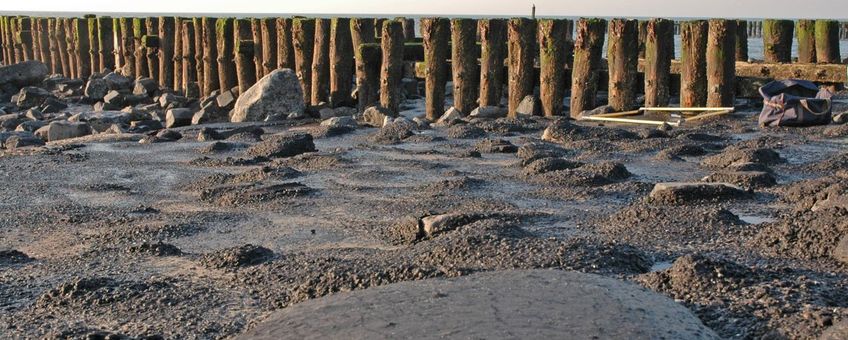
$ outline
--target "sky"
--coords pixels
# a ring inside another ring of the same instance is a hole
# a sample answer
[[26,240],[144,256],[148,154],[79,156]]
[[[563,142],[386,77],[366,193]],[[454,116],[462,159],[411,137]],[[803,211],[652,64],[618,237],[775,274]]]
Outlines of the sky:
[[256,13],[281,14],[387,14],[463,16],[510,16],[529,15],[532,4],[536,3],[538,16],[701,17],[740,18],[819,18],[848,19],[848,0],[240,0],[30,0],[0,0],[0,12],[19,12],[24,11],[49,12],[122,13]]

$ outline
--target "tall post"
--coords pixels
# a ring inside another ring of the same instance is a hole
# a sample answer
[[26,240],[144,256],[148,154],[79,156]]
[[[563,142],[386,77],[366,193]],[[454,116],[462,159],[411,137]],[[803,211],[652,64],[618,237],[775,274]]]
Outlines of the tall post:
[[159,57],[161,42],[158,37],[158,17],[148,17],[145,21],[145,27],[146,35],[144,36],[146,40],[143,44],[145,48],[147,63],[149,77],[154,80],[154,82],[159,83]]
[[791,58],[793,33],[794,24],[792,20],[782,20],[768,19],[763,22],[762,34],[763,38],[764,61],[768,63],[787,63],[791,62]]
[[538,22],[539,30],[540,62],[540,101],[543,114],[548,117],[557,116],[562,114],[564,94],[565,94],[565,71],[563,66],[566,64],[566,33],[568,22],[564,19],[543,19]]
[[448,70],[446,62],[448,58],[450,31],[450,20],[443,18],[422,18],[420,22],[425,55],[425,113],[427,120],[434,121],[444,113],[446,85],[448,77]]
[[66,75],[70,78],[80,78],[78,73],[79,69],[78,64],[79,60],[76,49],[76,44],[74,40],[75,30],[73,23],[75,19],[71,18],[63,18],[63,24],[65,36],[64,37],[65,45],[68,57],[68,72]]
[[103,70],[100,64],[100,59],[99,52],[100,48],[99,43],[98,22],[96,17],[86,17],[87,31],[87,39],[90,45],[89,44],[88,56],[90,60],[91,70],[93,72],[99,72]]
[[506,52],[506,43],[507,39],[506,26],[506,21],[503,19],[482,19],[478,21],[478,28],[481,41],[481,48],[480,93],[479,104],[481,107],[486,106],[499,106],[503,94],[504,72],[504,60]]
[[7,31],[6,26],[6,16],[0,16],[0,49],[2,49],[0,56],[4,65],[8,65],[11,64],[9,57],[8,50],[8,44],[6,32]]
[[183,39],[183,18],[175,17],[174,36],[174,50],[173,67],[174,81],[173,90],[179,92],[183,90],[183,48],[184,44]]
[[748,53],[748,35],[749,29],[748,22],[744,20],[736,20],[737,29],[736,32],[736,48],[735,57],[736,61],[747,62],[749,58]]
[[681,22],[681,80],[680,103],[681,107],[702,107],[706,105],[707,97],[706,56],[706,50],[708,31],[708,22],[701,20]]
[[74,39],[76,44],[76,48],[78,59],[78,77],[83,78],[88,78],[91,74],[92,68],[90,54],[90,45],[88,31],[89,26],[88,24],[88,20],[84,18],[76,18],[74,21],[75,34]]
[[257,80],[262,78],[264,75],[264,70],[263,51],[264,47],[262,42],[262,37],[261,20],[257,18],[250,19],[251,25],[251,30],[254,52],[254,56],[255,70],[256,74],[255,76]]
[[352,44],[355,54],[355,71],[357,95],[358,104],[357,105],[358,112],[362,112],[366,109],[379,101],[379,83],[380,61],[381,57],[379,44],[375,44],[376,38],[374,34],[374,22],[372,18],[351,18],[350,25]]
[[646,50],[647,28],[648,21],[640,20],[638,23],[638,40],[639,52],[638,59],[645,59]]
[[98,53],[99,63],[102,69],[115,70],[115,37],[112,17],[97,17],[98,43],[99,48]]
[[38,34],[40,54],[43,62],[47,65],[50,70],[54,70],[54,63],[51,57],[51,52],[50,47],[51,41],[48,26],[48,18],[39,18],[36,23],[38,28],[39,36]]
[[333,18],[331,22],[330,55],[330,93],[329,100],[331,107],[352,106],[352,101],[351,97],[354,62],[352,39],[350,28],[350,19],[344,18]]
[[647,22],[646,31],[645,70],[645,107],[661,107],[668,106],[670,98],[670,69],[674,47],[673,22],[666,19],[652,19]]
[[315,20],[303,18],[294,18],[292,27],[293,31],[293,44],[295,55],[295,61],[296,73],[302,87],[304,94],[304,99],[305,103],[310,103],[312,96],[312,75],[311,71],[314,49],[314,42]]
[[816,48],[816,52],[817,60],[822,63],[841,63],[840,47],[838,33],[839,35],[839,25],[837,21],[833,20],[817,20],[815,24]]
[[510,117],[517,117],[516,109],[525,96],[533,94],[534,55],[535,57],[534,45],[536,28],[535,21],[525,18],[514,18],[509,20],[508,25],[508,44],[509,98],[508,113]]
[[158,34],[160,43],[159,54],[159,85],[163,87],[172,87],[174,82],[174,65],[173,61],[174,57],[174,47],[175,41],[174,37],[175,31],[175,21],[173,17],[166,17],[164,16],[159,18]]
[[311,105],[317,105],[323,102],[328,102],[329,98],[329,85],[330,69],[329,60],[330,20],[318,18],[315,23],[314,50],[312,65],[312,90]]
[[38,26],[39,18],[37,17],[31,17],[31,26],[30,30],[32,39],[33,59],[39,61],[43,61],[41,54],[41,48],[40,43],[41,45],[40,37],[39,24]]
[[204,77],[205,73],[204,69],[203,40],[203,27],[201,17],[193,17],[191,20],[194,33],[194,54],[193,56],[196,75],[195,76],[195,80],[198,87],[198,92],[202,93],[202,85],[205,81]]
[[611,19],[609,25],[608,32],[608,48],[609,92],[609,105],[616,111],[623,111],[630,110],[636,105],[635,90],[638,62],[638,22],[634,20],[618,19]]
[[239,93],[242,94],[250,88],[256,81],[256,74],[254,56],[255,51],[250,20],[246,19],[237,19],[235,22],[235,34],[236,38],[235,45],[235,60],[238,83]]
[[477,59],[477,50],[476,39],[477,25],[476,20],[472,19],[457,18],[451,20],[451,39],[452,43],[451,53],[454,94],[454,107],[464,115],[468,115],[473,109],[477,107],[477,100],[479,97],[479,77]]
[[277,38],[277,68],[282,69],[295,69],[295,61],[293,45],[292,26],[292,19],[288,18],[277,18],[276,26],[277,32],[276,34]]
[[183,20],[181,29],[183,48],[182,46],[183,72],[182,78],[183,82],[182,88],[184,89],[186,96],[190,95],[193,89],[196,89],[196,78],[197,74],[195,54],[195,34],[194,25],[191,20]]
[[400,90],[402,71],[404,48],[404,40],[402,22],[395,20],[389,20],[384,22],[381,41],[382,47],[381,85],[380,96],[380,105],[384,108],[388,109],[392,114],[398,114],[400,103]]
[[67,43],[65,32],[64,20],[60,18],[56,18],[51,21],[54,27],[54,38],[56,42],[56,53],[58,56],[60,64],[61,74],[67,77],[71,77]]
[[135,77],[135,47],[133,39],[132,18],[121,17],[119,20],[119,29],[120,37],[119,42],[122,55],[122,60],[121,67],[124,75],[131,78]]
[[21,51],[24,61],[34,60],[33,42],[32,35],[32,18],[28,17],[18,17],[17,22],[16,39]]
[[215,90],[221,89],[218,65],[217,42],[217,30],[215,18],[203,17],[201,21],[203,29],[202,37],[203,59],[203,71],[204,69],[202,92],[203,96],[209,96]]
[[222,90],[230,90],[238,85],[234,60],[234,39],[233,18],[217,18],[215,32],[216,32],[218,76],[219,88]]
[[277,69],[278,63],[277,59],[279,54],[278,53],[277,45],[278,41],[277,36],[277,30],[276,23],[277,19],[273,18],[264,18],[260,20],[261,31],[263,74],[266,75]]
[[708,90],[707,101],[707,106],[714,107],[734,107],[735,82],[735,57],[731,58],[732,52],[735,48],[736,24],[735,20],[714,19],[709,21],[709,33],[707,48],[707,86]]
[[[56,32],[56,22],[55,18],[47,18],[47,34],[49,41],[49,49],[51,64],[51,73],[55,74],[59,73],[60,75],[62,72],[62,66],[61,59],[59,51],[59,47]],[[2,36],[2,29],[0,29],[0,36]]]
[[144,18],[132,18],[132,27],[135,63],[135,77],[149,77],[149,72],[146,54],[146,49],[143,45],[142,38],[145,34],[146,30],[145,22]]
[[816,37],[815,26],[816,20],[797,20],[795,24],[795,30],[797,38],[798,48],[797,47],[798,55],[798,62],[806,64],[812,63],[816,63]]
[[405,40],[408,42],[414,42],[416,37],[415,30],[415,19],[411,18],[399,18],[402,22]]
[[574,64],[572,72],[571,101],[570,109],[572,118],[578,119],[583,111],[594,109],[596,105],[597,88],[602,50],[605,38],[606,21],[602,19],[588,19],[582,18],[577,21],[576,35],[574,46]]

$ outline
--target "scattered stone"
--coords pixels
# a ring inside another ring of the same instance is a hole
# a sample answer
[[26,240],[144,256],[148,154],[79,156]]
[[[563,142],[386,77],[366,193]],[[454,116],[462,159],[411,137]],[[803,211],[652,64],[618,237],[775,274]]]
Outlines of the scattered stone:
[[312,135],[299,133],[297,134],[280,134],[271,136],[265,140],[254,145],[246,150],[247,156],[273,158],[292,157],[304,153],[316,151]]
[[18,148],[36,146],[42,146],[46,143],[41,139],[33,135],[31,136],[19,135],[15,135],[8,138],[3,144],[1,145],[7,149],[13,150]]
[[19,131],[34,132],[48,124],[48,122],[39,120],[32,120],[28,121],[25,121],[21,123],[16,127],[15,131]]
[[765,148],[758,148],[756,149],[736,149],[728,150],[710,157],[705,158],[700,164],[704,166],[714,168],[726,168],[734,164],[747,163],[760,163],[766,165],[780,164],[783,160],[777,152],[771,149]]
[[40,84],[49,74],[49,69],[45,64],[39,61],[27,61],[19,63],[4,66],[0,66],[0,84],[7,86],[13,86],[18,88]]
[[605,105],[597,107],[591,110],[582,111],[580,114],[580,117],[590,117],[595,115],[604,114],[614,113],[615,111],[613,107],[609,105]]
[[91,100],[96,101],[103,100],[106,95],[110,90],[109,84],[105,80],[101,78],[93,78],[87,82],[84,92],[84,95]]
[[182,134],[176,131],[168,129],[166,129],[158,132],[155,136],[160,139],[170,141],[176,141],[182,139]]
[[519,148],[508,141],[501,139],[485,139],[475,144],[475,149],[482,153],[516,153]]
[[197,140],[200,142],[212,141],[225,139],[226,137],[221,134],[216,130],[208,127],[203,127],[198,133]]
[[169,109],[166,113],[165,128],[172,128],[191,125],[194,114],[191,109],[185,108],[176,108],[172,109]]
[[393,144],[398,143],[414,135],[414,131],[416,124],[406,121],[392,121],[381,128],[369,137],[369,140],[374,143],[381,144]]
[[508,110],[504,108],[496,106],[483,106],[475,109],[470,113],[469,117],[475,118],[492,119],[503,118],[507,116]]
[[703,183],[670,182],[666,183],[657,183],[649,196],[653,204],[667,204],[680,205],[697,202],[712,201],[712,202],[730,199],[737,199],[749,197],[749,193],[739,186],[727,183]]
[[334,127],[338,127],[355,128],[359,126],[356,121],[353,117],[347,116],[340,117],[333,117],[325,120],[321,122],[320,126]]
[[103,101],[107,104],[111,105],[113,107],[118,107],[118,108],[126,106],[126,95],[119,92],[115,90],[111,90],[103,97]]
[[522,166],[529,164],[538,159],[556,157],[562,157],[568,154],[566,150],[554,144],[535,142],[525,144],[519,148],[516,154],[522,161]]
[[17,96],[17,100],[16,105],[22,108],[30,108],[39,106],[43,104],[47,98],[51,97],[53,95],[46,90],[39,87],[28,86],[21,89]]
[[241,148],[244,144],[239,143],[239,144],[228,142],[216,141],[205,146],[198,149],[198,152],[202,154],[211,154],[220,152],[224,152],[231,151]]
[[387,109],[377,106],[372,106],[365,109],[361,117],[364,124],[375,127],[382,127],[384,122],[387,117],[394,117],[398,116]]
[[704,182],[719,182],[735,184],[748,190],[760,188],[770,187],[776,185],[776,179],[771,173],[759,171],[722,171],[711,174],[703,179]]
[[568,160],[561,158],[549,157],[535,160],[524,167],[524,173],[527,175],[534,175],[541,174],[553,171],[572,169],[578,168],[584,165],[583,163]]
[[217,102],[218,107],[228,109],[228,110],[233,108],[235,104],[238,97],[238,91],[237,87],[227,91],[224,91],[215,98],[216,104]]
[[158,85],[152,78],[143,77],[136,80],[133,89],[133,94],[137,95],[148,96],[148,97],[153,96],[158,89]]
[[296,74],[291,69],[278,69],[267,75],[246,91],[237,99],[231,118],[232,122],[261,121],[274,114],[287,114],[295,112],[304,112],[306,108],[303,98],[303,92]]
[[133,86],[133,82],[131,78],[122,75],[114,72],[110,72],[102,78],[108,85],[110,90],[123,91],[127,91],[131,90]]
[[524,97],[516,108],[516,115],[533,116],[539,115],[541,111],[541,104],[535,95],[528,95]]
[[436,126],[449,126],[454,124],[457,122],[462,120],[463,116],[461,112],[454,107],[450,107],[434,124]]
[[175,108],[180,108],[185,106],[189,102],[188,98],[181,96],[176,95],[172,93],[165,93],[159,97],[158,103],[160,107],[164,109]]
[[93,131],[88,123],[79,122],[55,121],[36,131],[37,136],[41,130],[42,132],[48,142],[90,135]]

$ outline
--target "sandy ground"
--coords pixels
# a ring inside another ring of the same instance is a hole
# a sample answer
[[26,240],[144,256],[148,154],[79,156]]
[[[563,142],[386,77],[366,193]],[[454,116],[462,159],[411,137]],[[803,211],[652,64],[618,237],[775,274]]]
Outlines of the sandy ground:
[[[1,153],[0,158],[0,299],[0,332],[3,338],[79,337],[228,338],[248,332],[274,312],[313,298],[394,283],[511,269],[554,269],[582,271],[641,285],[678,301],[722,338],[815,338],[848,316],[848,266],[835,259],[835,249],[848,233],[848,210],[838,200],[846,191],[846,126],[759,131],[754,112],[742,112],[703,124],[664,131],[643,127],[601,127],[596,124],[557,125],[546,119],[481,121],[427,130],[393,132],[365,127],[346,133],[319,128],[316,123],[266,125],[264,138],[276,133],[307,132],[314,136],[317,152],[273,160],[248,156],[249,137],[212,146],[213,142],[196,142],[198,127],[177,129],[185,136],[178,142],[143,144],[134,142],[82,143]],[[648,197],[655,182],[700,181],[706,176],[741,184],[750,192],[726,197],[686,197],[680,202],[659,202]],[[557,133],[554,142],[541,141],[544,129],[553,124]],[[435,215],[447,221],[426,233],[421,230]],[[761,170],[757,177],[738,170]]]

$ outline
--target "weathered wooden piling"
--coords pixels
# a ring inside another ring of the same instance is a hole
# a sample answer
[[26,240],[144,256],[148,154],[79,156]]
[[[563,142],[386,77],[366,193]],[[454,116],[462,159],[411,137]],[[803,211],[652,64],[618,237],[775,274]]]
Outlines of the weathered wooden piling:
[[404,35],[406,42],[411,42],[415,41],[416,36],[415,25],[415,19],[411,18],[398,18],[398,20],[402,20]]
[[563,19],[543,19],[538,22],[538,32],[540,51],[540,101],[543,114],[548,117],[560,115],[562,113],[565,90],[565,70],[563,66],[566,64],[565,48],[566,40],[567,21]]
[[383,27],[384,23],[390,19],[384,18],[376,18],[374,19],[375,37],[378,38],[382,37]]
[[707,51],[707,106],[712,107],[734,107],[735,81],[735,58],[730,57],[731,53],[735,48],[736,28],[734,20],[717,19],[709,20]]
[[40,40],[38,23],[39,17],[31,17],[31,24],[30,33],[32,41],[33,60],[42,61],[40,46]]
[[816,54],[818,62],[823,63],[841,63],[840,47],[838,33],[839,35],[839,23],[834,20],[817,20],[815,23],[815,36]]
[[233,25],[233,18],[218,18],[216,21],[215,33],[216,33],[218,76],[219,88],[222,90],[228,90],[236,87],[238,84],[234,60],[235,46],[234,48],[235,35]]
[[159,25],[158,22],[158,17],[149,17],[145,19],[145,31],[146,33],[143,37],[143,44],[145,48],[145,54],[147,61],[147,65],[149,77],[159,84],[159,57],[161,42],[157,34]]
[[90,60],[91,70],[93,73],[102,71],[102,67],[100,64],[99,48],[100,50],[99,44],[98,23],[96,17],[86,17],[87,33],[87,38],[89,45],[88,56]]
[[609,21],[608,36],[608,49],[607,53],[609,78],[608,100],[611,107],[616,111],[624,111],[631,110],[636,104],[635,88],[638,64],[638,22],[634,20],[620,19],[613,19]]
[[382,55],[380,101],[380,105],[396,115],[399,111],[400,101],[400,89],[402,74],[404,47],[404,42],[403,27],[401,22],[396,20],[389,20],[384,22],[381,40]]
[[[49,55],[50,61],[50,72],[54,74],[62,74],[60,58],[58,51],[58,42],[56,38],[55,23],[55,18],[47,18],[47,27],[46,36],[48,40]],[[0,36],[2,36],[2,29],[0,29]]]
[[534,45],[536,29],[534,20],[523,18],[514,18],[509,20],[508,25],[508,50],[509,88],[508,113],[510,117],[516,117],[517,113],[516,110],[521,101],[527,96],[533,94],[534,76],[534,60],[535,54]]
[[668,106],[670,99],[670,72],[672,56],[674,48],[673,22],[666,19],[652,19],[647,22],[646,28],[645,49],[645,107],[663,107]]
[[11,64],[9,57],[8,49],[8,45],[6,31],[7,31],[6,26],[6,16],[0,16],[0,48],[2,50],[0,54],[0,59],[2,59],[3,64],[6,65]]
[[53,30],[56,47],[56,55],[58,56],[59,64],[57,67],[57,73],[59,72],[69,78],[71,75],[68,52],[67,43],[65,32],[64,20],[60,18],[52,19]]
[[98,55],[100,67],[103,69],[115,70],[115,37],[113,23],[113,19],[110,17],[97,17],[98,41],[98,47],[99,45]]
[[203,61],[203,83],[201,87],[201,92],[204,97],[209,95],[216,90],[221,89],[218,64],[218,57],[217,30],[215,18],[204,17],[200,20],[203,28],[202,37]]
[[132,18],[132,33],[134,49],[134,58],[135,62],[134,67],[134,73],[136,77],[149,77],[150,75],[147,61],[146,50],[142,42],[142,38],[146,33],[145,18]]
[[330,89],[329,102],[332,107],[351,106],[353,105],[351,96],[354,65],[354,57],[352,39],[352,35],[350,29],[350,19],[344,18],[333,18],[331,21],[330,44]]
[[477,107],[477,100],[479,97],[479,77],[477,59],[477,47],[476,42],[477,24],[474,19],[457,18],[451,20],[451,53],[454,93],[454,102],[453,106],[464,115],[468,115],[473,109]]
[[792,42],[794,35],[794,23],[790,20],[781,20],[769,19],[764,21],[762,30],[764,58],[765,62],[770,63],[786,63],[791,62]]
[[62,21],[63,26],[65,35],[64,38],[68,59],[68,72],[65,74],[70,78],[78,78],[78,57],[76,51],[76,47],[74,41],[74,31],[73,18],[64,18]]
[[9,25],[10,37],[12,52],[13,59],[15,63],[18,63],[24,61],[21,52],[20,45],[18,41],[18,35],[17,18],[11,17],[9,20]]
[[175,17],[174,36],[174,48],[173,69],[174,79],[173,90],[179,92],[183,90],[183,44],[184,46],[183,37],[183,18],[179,17]]
[[798,20],[795,24],[795,30],[797,38],[798,48],[797,47],[798,55],[798,63],[816,63],[816,59],[815,20]]
[[238,82],[239,93],[241,94],[248,90],[257,81],[256,77],[255,48],[252,39],[251,21],[247,19],[237,19],[235,22],[235,34],[237,39],[235,42],[235,57],[236,71]]
[[277,34],[276,32],[277,40],[276,47],[277,45],[277,68],[282,69],[295,69],[295,61],[293,45],[292,26],[292,18],[277,18],[276,24]]
[[163,17],[159,17],[158,23],[159,25],[157,29],[160,43],[159,54],[159,85],[165,87],[172,87],[174,83],[174,47],[175,41],[174,37],[175,31],[175,19],[172,17]]
[[638,23],[638,44],[639,52],[638,59],[645,59],[645,54],[647,34],[647,25],[648,21],[640,20]]
[[355,54],[355,70],[357,101],[357,108],[359,112],[363,112],[367,108],[379,102],[379,80],[381,52],[380,45],[375,43],[376,39],[374,33],[374,20],[370,18],[352,18],[350,21],[350,27],[352,40],[352,44]]
[[254,59],[256,74],[255,76],[257,80],[262,78],[264,75],[263,46],[262,41],[262,37],[261,20],[257,18],[250,18],[251,27],[251,31],[254,51]]
[[738,61],[746,62],[749,60],[748,49],[748,34],[749,30],[748,21],[742,20],[736,20],[737,29],[735,42],[736,42],[735,56],[735,60]]
[[328,102],[329,98],[329,88],[330,68],[329,61],[330,20],[320,18],[315,20],[315,26],[314,47],[312,65],[312,96],[310,101],[311,105],[317,105],[323,102]]
[[499,106],[503,95],[504,73],[504,62],[506,51],[506,43],[507,39],[506,26],[506,20],[502,19],[480,19],[478,23],[479,34],[481,39],[480,82],[480,93],[479,104],[481,107],[486,106]]
[[708,30],[708,22],[701,20],[681,22],[681,79],[680,102],[680,107],[702,107],[706,105],[707,99],[706,53]]
[[20,49],[24,61],[34,60],[33,41],[31,27],[32,29],[32,18],[28,17],[18,17],[17,22],[16,39]]
[[186,96],[191,96],[193,91],[197,89],[197,72],[195,54],[195,31],[193,22],[190,20],[184,20],[181,25],[182,41],[182,61],[183,71],[182,78],[183,82],[182,87],[184,90]]
[[597,86],[603,45],[605,38],[606,21],[602,19],[592,19],[580,18],[576,25],[576,36],[574,46],[574,58],[572,76],[570,111],[572,118],[578,119],[583,111],[594,109],[596,105]]
[[[428,120],[433,121],[437,119],[444,113],[446,85],[448,78],[448,70],[446,61],[449,57],[450,21],[444,18],[423,18],[421,21],[421,32],[423,39],[426,69],[425,80],[425,116]],[[503,67],[503,63],[501,63],[501,70]]]
[[78,71],[77,76],[80,78],[87,78],[91,75],[92,69],[90,53],[90,45],[88,31],[89,26],[87,18],[74,18],[74,31],[75,29],[74,41],[76,46],[75,48],[78,60]]
[[310,104],[312,96],[312,63],[314,51],[314,42],[315,20],[304,18],[294,18],[292,27],[293,33],[293,44],[295,55],[295,64],[297,77],[300,81],[304,94],[304,101]]
[[278,41],[277,36],[276,18],[264,18],[260,20],[261,34],[263,75],[266,75],[277,69],[278,65],[277,56],[278,58],[279,52],[277,46]]
[[51,53],[50,46],[51,41],[48,28],[48,18],[39,18],[36,22],[37,30],[39,33],[38,37],[39,43],[40,57],[43,62],[48,66],[48,69],[53,70],[54,68],[54,63],[51,57]]
[[203,59],[204,59],[203,50],[203,27],[201,17],[193,17],[191,20],[194,31],[194,64],[196,73],[195,77],[198,93],[202,93],[202,87],[205,81],[204,76],[205,75]]

